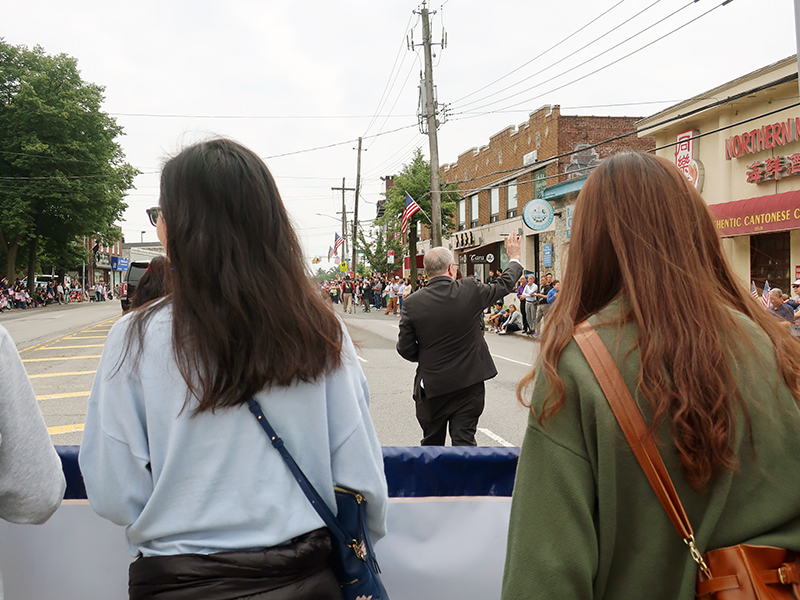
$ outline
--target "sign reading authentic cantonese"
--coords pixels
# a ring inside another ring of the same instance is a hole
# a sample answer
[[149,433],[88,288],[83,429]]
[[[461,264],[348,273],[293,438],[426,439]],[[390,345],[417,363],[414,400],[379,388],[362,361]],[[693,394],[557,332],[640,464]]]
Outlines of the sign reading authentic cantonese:
[[678,167],[697,190],[702,193],[704,174],[704,169],[702,164],[696,157],[696,142],[695,137],[699,132],[693,130],[689,130],[678,134],[676,141],[675,161]]
[[534,199],[527,203],[524,208],[522,215],[524,223],[531,229],[535,231],[541,231],[546,229],[552,224],[554,217],[554,211],[553,207],[548,201],[541,199]]

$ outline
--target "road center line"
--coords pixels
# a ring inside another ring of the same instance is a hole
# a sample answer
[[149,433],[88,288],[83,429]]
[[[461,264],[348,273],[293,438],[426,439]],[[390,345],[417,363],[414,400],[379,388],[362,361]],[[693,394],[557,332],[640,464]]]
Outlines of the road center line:
[[48,432],[51,436],[61,434],[75,432],[80,432],[84,431],[85,424],[81,423],[82,424],[76,424],[70,425],[49,427]]
[[41,374],[33,375],[29,375],[29,379],[46,378],[50,377],[71,376],[95,374],[97,370],[93,370],[89,371],[67,372],[59,373]]
[[101,358],[101,355],[89,355],[87,356],[66,356],[45,358],[29,359],[22,359],[22,363],[31,362],[36,362],[55,361],[75,359],[88,359]]
[[489,430],[485,428],[477,428],[477,430],[499,444],[506,447],[516,447],[506,440]]
[[58,399],[65,398],[82,397],[86,397],[90,395],[92,391],[81,391],[79,392],[74,392],[62,393],[43,395],[36,396],[37,401],[40,400]]
[[64,338],[69,340],[76,339],[105,339],[108,337],[106,336],[79,336],[81,337],[75,336],[71,336],[73,337]]
[[501,356],[495,354],[491,354],[492,357],[501,359],[518,364],[530,367],[534,366],[531,364]]
[[104,344],[89,344],[87,345],[65,346],[49,346],[38,349],[41,350],[55,350],[68,349],[91,348],[100,348],[104,347]]

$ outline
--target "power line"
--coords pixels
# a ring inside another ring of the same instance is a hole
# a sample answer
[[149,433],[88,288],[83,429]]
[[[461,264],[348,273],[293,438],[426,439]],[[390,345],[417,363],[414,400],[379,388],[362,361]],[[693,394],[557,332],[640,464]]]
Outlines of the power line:
[[[548,53],[567,41],[594,23],[624,2],[626,0],[621,0],[597,17],[594,18],[568,36],[510,72],[476,90],[457,99],[452,104],[456,104],[462,100],[471,96],[499,82],[517,72]],[[625,25],[630,19],[622,24]]]
[[317,119],[365,119],[377,117],[408,117],[416,115],[202,115],[180,114],[161,114],[139,113],[107,113],[114,116],[154,118],[180,118],[203,119],[256,120]]
[[[380,97],[376,111],[366,128],[362,137],[367,134],[369,130],[377,118],[379,113],[393,88],[400,73],[400,68],[405,59],[405,54],[403,51],[406,36],[409,30],[409,27],[414,17],[413,12],[408,21],[402,36],[400,47],[396,56],[389,76]],[[395,68],[402,54],[403,59],[395,75]]]
[[[676,121],[683,120],[712,108],[725,104],[733,103],[739,99],[784,83],[787,83],[798,78],[798,74],[794,73],[779,79],[733,95],[706,105],[627,133],[618,135],[584,147],[579,150],[575,150],[550,157],[542,162],[541,169],[552,161],[562,158],[566,158],[578,153],[582,152],[647,131],[658,128]],[[697,138],[721,131],[798,106],[800,106],[799,102],[775,110],[759,114],[754,117],[708,132],[694,136]],[[483,174],[481,176],[448,182],[448,184],[459,184],[486,178],[495,175],[502,175],[522,171],[527,168],[523,166]],[[676,145],[678,143],[672,143],[653,149],[653,151]]]
[[[694,4],[694,0],[691,1],[664,18],[652,24],[629,37],[584,61],[532,86],[520,91],[477,107],[471,110],[478,110],[511,99],[564,76],[616,49],[660,24]],[[542,73],[559,64],[603,37],[603,35],[564,58],[538,71],[532,75],[520,81],[517,85]],[[655,2],[633,17],[634,18],[646,10],[657,4],[660,0]],[[464,107],[488,98],[487,97],[467,103]],[[504,91],[515,86],[510,86],[499,91]],[[647,45],[639,49],[647,48]],[[674,33],[677,29],[670,33]]]
[[[482,113],[471,113],[463,112],[454,114],[470,114],[471,116],[461,118],[467,119],[494,113],[524,104],[558,90],[562,89],[598,73],[618,63],[664,39],[689,25],[706,16],[715,10],[730,3],[733,0],[725,0],[720,4],[715,6],[709,10],[656,39],[633,51],[591,72],[536,96],[510,105],[503,109],[499,109]],[[494,101],[472,110],[477,110],[497,103],[501,101]],[[509,98],[520,94],[518,93],[508,97]],[[534,89],[537,85],[527,90]]]
[[[122,177],[124,174],[117,173],[115,174],[106,174],[84,175],[74,175],[38,176],[7,177],[0,177],[0,180],[20,180],[24,181],[41,180],[68,179],[77,179],[100,178],[107,178]],[[149,173],[140,173],[144,175]]]
[[[414,70],[417,65],[417,62],[412,62],[411,67],[408,72],[399,92],[390,110],[390,114],[393,112],[396,106],[402,95],[402,93],[406,88],[409,79]],[[384,119],[384,121],[379,130],[379,133],[383,131],[383,127],[385,127],[387,123],[388,119]],[[375,143],[374,139],[371,144],[367,147],[367,151]],[[418,62],[419,58],[418,55],[414,54]]]
[[[273,158],[277,158],[315,151],[355,143],[359,140],[357,138],[349,140],[312,148],[290,152],[263,157],[262,160],[268,160]],[[363,136],[364,139],[377,137],[390,134],[417,126],[416,122],[415,124],[409,125],[392,130],[368,136]]]

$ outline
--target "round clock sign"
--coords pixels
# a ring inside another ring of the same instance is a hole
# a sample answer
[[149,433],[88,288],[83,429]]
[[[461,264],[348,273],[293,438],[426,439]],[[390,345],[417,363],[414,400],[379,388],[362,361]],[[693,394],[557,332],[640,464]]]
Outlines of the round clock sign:
[[546,229],[552,224],[554,217],[554,209],[550,203],[542,199],[534,199],[526,204],[523,210],[522,215],[524,223],[532,230],[539,231]]

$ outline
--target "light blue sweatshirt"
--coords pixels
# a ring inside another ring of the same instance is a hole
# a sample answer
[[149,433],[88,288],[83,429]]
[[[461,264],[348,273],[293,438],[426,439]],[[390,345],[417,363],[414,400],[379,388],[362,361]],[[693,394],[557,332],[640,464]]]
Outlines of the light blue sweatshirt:
[[[132,315],[121,318],[109,333],[91,393],[79,461],[91,505],[98,514],[126,528],[131,553],[145,556],[216,552],[274,546],[324,525],[246,405],[191,417],[190,410],[182,410],[188,390],[174,360],[171,332],[171,307],[165,304],[149,322],[139,367],[133,372],[129,355],[116,375]],[[385,535],[388,498],[381,451],[368,410],[369,392],[352,343],[345,329],[343,336],[343,365],[319,381],[259,392],[255,397],[270,422],[308,478],[335,512],[334,483],[360,491],[367,498],[369,526],[373,541]]]

